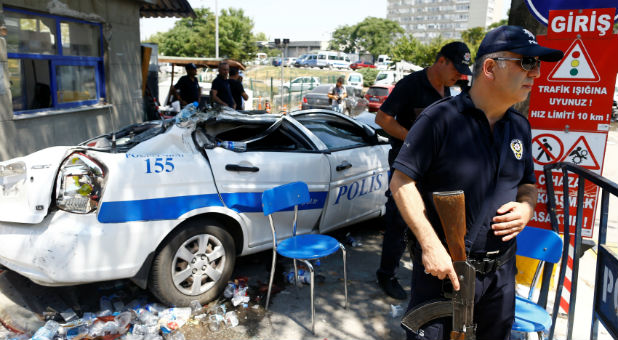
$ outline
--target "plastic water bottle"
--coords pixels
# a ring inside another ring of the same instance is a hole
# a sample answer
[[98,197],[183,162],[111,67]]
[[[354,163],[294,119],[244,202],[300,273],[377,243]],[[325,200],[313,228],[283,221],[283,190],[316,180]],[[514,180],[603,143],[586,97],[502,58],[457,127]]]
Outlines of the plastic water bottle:
[[247,150],[247,144],[243,142],[233,141],[219,141],[221,142],[217,142],[217,146],[222,147],[229,150],[239,152],[243,152]]
[[60,325],[57,321],[50,320],[46,322],[44,326],[38,329],[32,337],[31,339],[34,340],[51,340],[59,329]]
[[311,280],[310,273],[310,271],[305,271],[301,269],[301,270],[298,271],[298,282],[301,283],[310,284]]
[[195,102],[188,104],[177,114],[176,119],[177,122],[185,120],[189,118],[194,114],[197,112],[198,102]]

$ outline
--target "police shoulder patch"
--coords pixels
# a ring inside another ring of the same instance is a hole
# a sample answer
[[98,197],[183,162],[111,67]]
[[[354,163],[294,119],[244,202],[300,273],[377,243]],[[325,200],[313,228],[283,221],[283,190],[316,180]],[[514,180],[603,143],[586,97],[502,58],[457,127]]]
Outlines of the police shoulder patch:
[[514,154],[514,155],[517,160],[521,160],[522,159],[523,151],[523,144],[521,140],[517,139],[513,139],[510,143],[510,147]]

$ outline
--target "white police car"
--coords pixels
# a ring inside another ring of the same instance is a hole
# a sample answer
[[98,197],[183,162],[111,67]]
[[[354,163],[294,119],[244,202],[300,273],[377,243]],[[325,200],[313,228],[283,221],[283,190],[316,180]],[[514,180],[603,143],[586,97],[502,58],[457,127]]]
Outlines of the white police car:
[[[113,134],[103,135],[72,147],[51,147],[20,158],[0,162],[0,264],[42,285],[57,286],[125,278],[130,278],[143,288],[147,287],[165,304],[188,305],[191,300],[211,301],[223,290],[232,273],[236,256],[258,252],[272,247],[270,227],[261,207],[261,193],[266,189],[293,181],[305,181],[309,185],[312,201],[300,208],[298,233],[323,233],[380,215],[383,209],[388,181],[387,144],[369,127],[340,114],[325,110],[306,110],[284,115],[247,115],[230,110],[217,114],[201,113],[187,122],[161,121],[131,125]],[[217,146],[222,141],[245,141],[247,151],[239,152]],[[292,230],[277,230],[278,235],[289,236]]]

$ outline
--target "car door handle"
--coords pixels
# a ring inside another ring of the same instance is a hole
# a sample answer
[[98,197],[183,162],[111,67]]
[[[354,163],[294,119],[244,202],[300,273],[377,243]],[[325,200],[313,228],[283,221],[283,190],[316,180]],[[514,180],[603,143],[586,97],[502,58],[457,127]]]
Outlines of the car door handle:
[[258,167],[248,166],[243,166],[236,164],[226,164],[225,169],[229,171],[234,171],[253,172],[258,172],[259,170],[259,168]]
[[342,171],[348,169],[352,167],[352,164],[347,161],[343,161],[342,163],[336,166],[336,170],[338,171]]

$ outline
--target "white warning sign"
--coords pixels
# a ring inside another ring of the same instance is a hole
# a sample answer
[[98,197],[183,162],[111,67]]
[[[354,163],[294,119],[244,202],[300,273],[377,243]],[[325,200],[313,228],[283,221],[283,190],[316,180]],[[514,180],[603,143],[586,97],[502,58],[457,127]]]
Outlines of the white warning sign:
[[567,51],[564,58],[556,65],[548,77],[548,81],[555,81],[566,82],[570,81],[577,82],[596,82],[600,81],[600,77],[596,68],[581,39],[575,39]]
[[560,162],[570,162],[600,174],[604,157],[607,135],[604,133],[582,132],[576,131],[569,132],[533,129],[532,132],[532,152],[535,170],[542,171],[545,164]]

